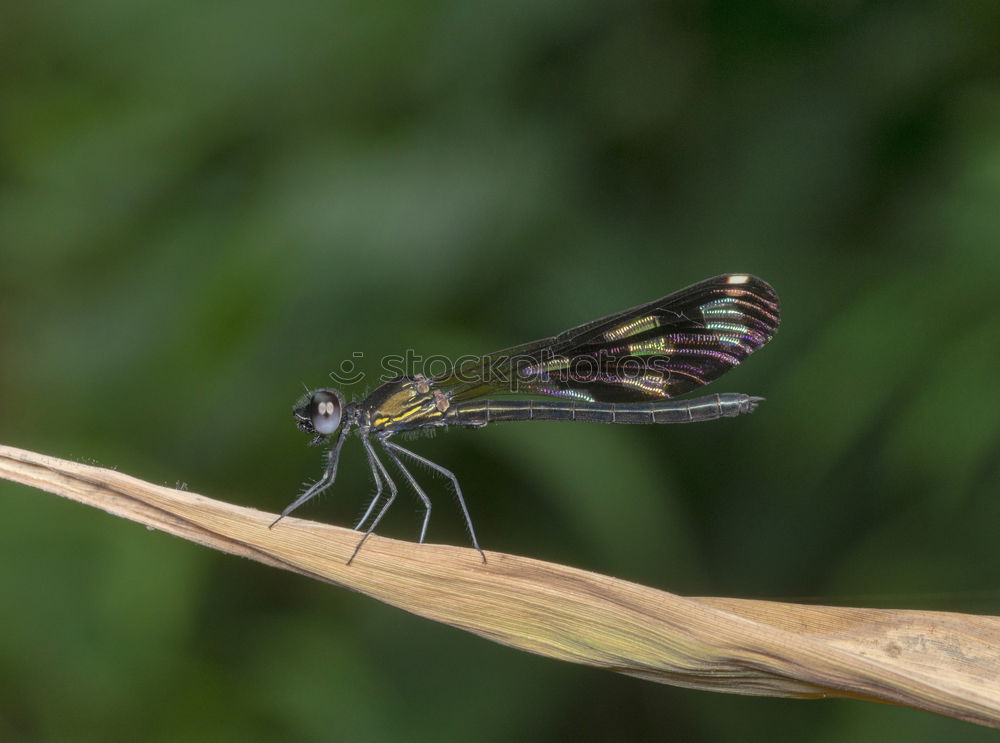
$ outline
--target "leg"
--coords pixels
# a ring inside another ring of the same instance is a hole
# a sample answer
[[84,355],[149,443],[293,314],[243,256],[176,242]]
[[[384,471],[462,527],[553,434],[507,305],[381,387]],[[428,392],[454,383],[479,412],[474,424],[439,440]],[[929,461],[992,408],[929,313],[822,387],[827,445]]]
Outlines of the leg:
[[[364,543],[372,533],[396,498],[398,490],[396,485],[382,463],[375,454],[367,437],[362,437],[366,450],[370,453],[371,459],[377,466],[385,482],[389,486],[390,494],[385,503],[376,515],[359,541],[347,562],[349,566],[358,553]],[[369,511],[375,506],[375,499],[369,507]],[[364,518],[367,519],[367,512]]]
[[470,537],[474,547],[480,554],[485,564],[486,558],[477,540],[472,522],[456,476],[449,470],[390,441],[383,440],[383,444],[387,449],[409,457],[433,469],[448,478],[452,483],[463,514]]
[[399,458],[387,445],[385,440],[381,441],[388,455],[406,478],[422,502],[425,508],[425,514],[420,534],[419,543],[423,543],[425,538],[426,531],[431,513],[432,504],[429,498],[416,481],[412,474],[408,471]]
[[381,462],[378,461],[367,437],[363,436],[361,439],[366,452],[370,468],[376,487],[376,492],[364,514],[353,529],[360,530],[371,514],[383,491],[383,482],[378,469],[382,467]]
[[282,512],[268,527],[272,528],[281,520],[303,504],[331,486],[335,480],[339,459],[340,452],[349,430],[344,426],[335,444],[329,453],[327,466],[322,477],[287,507]]

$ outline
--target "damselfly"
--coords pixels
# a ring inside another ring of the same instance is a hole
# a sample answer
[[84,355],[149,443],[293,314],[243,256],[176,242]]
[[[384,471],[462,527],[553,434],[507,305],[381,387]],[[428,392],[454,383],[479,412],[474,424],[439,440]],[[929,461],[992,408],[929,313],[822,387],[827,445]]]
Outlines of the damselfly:
[[[436,376],[400,376],[384,383],[361,401],[346,403],[338,389],[324,388],[307,393],[292,409],[299,429],[314,435],[312,443],[318,444],[337,434],[322,477],[289,505],[274,524],[333,484],[342,447],[349,434],[356,431],[366,452],[376,492],[355,530],[365,530],[348,562],[352,561],[397,497],[398,487],[373,446],[374,440],[416,493],[425,508],[419,542],[424,542],[432,503],[400,457],[424,464],[452,482],[473,546],[483,555],[457,478],[451,471],[391,441],[396,433],[450,426],[478,428],[500,421],[545,420],[633,424],[685,423],[732,417],[752,411],[763,398],[727,392],[683,400],[672,399],[719,378],[769,341],[779,325],[779,299],[770,284],[748,274],[728,274],[710,278],[654,301],[593,321],[552,337],[477,357]],[[385,488],[390,494],[376,511]]]

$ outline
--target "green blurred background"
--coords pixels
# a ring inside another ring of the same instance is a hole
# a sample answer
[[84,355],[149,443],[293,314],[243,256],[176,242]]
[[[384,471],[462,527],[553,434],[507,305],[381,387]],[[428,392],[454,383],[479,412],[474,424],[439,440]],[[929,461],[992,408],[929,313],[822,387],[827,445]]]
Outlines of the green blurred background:
[[[290,420],[293,400],[358,351],[370,380],[383,353],[479,353],[544,336],[726,271],[750,271],[770,280],[782,297],[784,323],[773,343],[711,389],[767,396],[754,416],[689,427],[621,427],[544,423],[445,433],[412,446],[460,475],[483,545],[607,573],[681,593],[1000,613],[1000,492],[1000,6],[993,2],[406,2],[45,2],[5,4],[0,50],[0,440],[268,510],[280,510],[322,463]],[[677,689],[521,654],[331,587],[213,552],[20,486],[0,482],[0,739],[13,741],[642,740],[980,741],[991,731],[914,711],[858,702],[754,699]],[[349,443],[337,488],[300,515],[348,525],[371,491],[362,451]],[[437,504],[429,540],[467,544],[447,487],[424,474]],[[412,540],[420,529],[418,501],[402,498],[380,533]]]

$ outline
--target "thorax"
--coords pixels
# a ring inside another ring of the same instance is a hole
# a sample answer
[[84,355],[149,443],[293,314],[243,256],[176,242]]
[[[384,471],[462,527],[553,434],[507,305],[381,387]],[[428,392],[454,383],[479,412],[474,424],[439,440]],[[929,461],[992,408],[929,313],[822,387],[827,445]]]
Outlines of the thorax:
[[427,378],[418,375],[412,378],[402,377],[383,384],[360,403],[363,424],[375,431],[384,431],[389,430],[400,431],[444,425],[444,418],[450,406],[449,396],[435,387]]

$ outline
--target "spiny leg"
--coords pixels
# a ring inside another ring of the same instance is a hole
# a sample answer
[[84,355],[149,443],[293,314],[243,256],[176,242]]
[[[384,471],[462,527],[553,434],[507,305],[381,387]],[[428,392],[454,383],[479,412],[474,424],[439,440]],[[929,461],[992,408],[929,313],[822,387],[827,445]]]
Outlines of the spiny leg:
[[269,528],[273,528],[277,523],[303,504],[331,486],[335,480],[341,449],[349,431],[348,427],[344,427],[341,432],[335,444],[329,453],[327,466],[321,478],[281,512],[279,516],[270,524]]
[[451,471],[436,463],[412,452],[390,441],[383,439],[382,443],[388,449],[409,457],[433,469],[448,478],[452,483],[463,514],[470,537],[474,547],[480,554],[485,564],[486,557],[477,540],[472,521],[457,478]]
[[362,435],[361,440],[366,452],[372,476],[375,482],[376,488],[376,492],[363,515],[354,528],[356,530],[360,530],[371,514],[383,491],[383,481],[379,473],[382,464],[377,459],[369,441],[368,437]]
[[398,489],[385,467],[371,448],[370,442],[363,435],[362,439],[366,446],[366,450],[370,451],[373,460],[377,465],[385,482],[388,486],[390,490],[390,494],[385,503],[376,515],[359,541],[347,562],[349,566],[358,553],[364,543],[372,533],[396,498]]
[[432,504],[429,498],[406,467],[395,453],[387,446],[387,443],[383,438],[382,443],[385,448],[388,455],[406,478],[422,502],[425,508],[425,513],[419,539],[419,543],[423,543],[431,514]]

